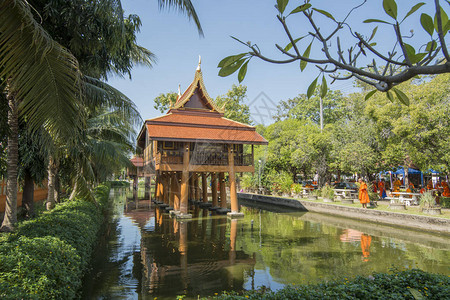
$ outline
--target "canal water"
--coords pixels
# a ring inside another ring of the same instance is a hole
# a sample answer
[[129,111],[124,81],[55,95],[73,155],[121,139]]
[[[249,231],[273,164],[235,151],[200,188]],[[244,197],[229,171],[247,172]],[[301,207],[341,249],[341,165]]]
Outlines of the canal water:
[[224,291],[237,291],[265,287],[276,290],[288,284],[314,283],[359,275],[366,276],[374,272],[387,272],[392,269],[418,268],[427,271],[450,275],[450,239],[445,236],[318,214],[277,210],[272,207],[253,207],[249,204],[242,203],[241,210],[245,215],[244,219],[232,220],[196,207],[192,207],[193,220],[184,222],[178,222],[146,201],[127,201],[126,191],[117,189],[112,192],[114,207],[110,221],[96,250],[92,270],[84,279],[83,299],[176,299],[176,295],[185,295],[189,298],[195,299]]

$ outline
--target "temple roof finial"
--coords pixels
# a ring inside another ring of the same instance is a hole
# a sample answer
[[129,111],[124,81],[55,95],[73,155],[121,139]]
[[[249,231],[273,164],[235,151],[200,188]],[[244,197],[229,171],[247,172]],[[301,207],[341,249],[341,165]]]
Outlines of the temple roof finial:
[[178,97],[181,97],[181,86],[179,83],[178,88]]
[[199,71],[201,71],[201,57],[199,54],[199,61],[198,66],[196,70]]

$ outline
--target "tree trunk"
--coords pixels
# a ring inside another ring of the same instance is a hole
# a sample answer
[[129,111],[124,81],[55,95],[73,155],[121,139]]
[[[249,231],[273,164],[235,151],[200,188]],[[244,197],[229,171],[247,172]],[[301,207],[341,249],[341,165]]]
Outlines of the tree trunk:
[[33,218],[34,216],[34,182],[30,172],[29,169],[25,169],[24,174],[24,184],[22,198],[22,208],[25,210],[26,214],[26,218]]
[[55,205],[55,186],[56,166],[55,161],[53,156],[51,154],[49,158],[48,169],[48,195],[46,204],[46,208],[47,210],[51,210]]
[[70,194],[69,200],[73,200],[75,198],[77,191],[77,182],[75,178],[75,181],[73,189],[71,195]]
[[0,231],[12,231],[17,221],[17,193],[18,189],[17,187],[18,165],[18,104],[15,98],[15,94],[9,91],[7,96],[8,104],[10,109],[8,113],[8,125],[10,129],[10,134],[8,138],[7,167],[6,204],[3,222]]
[[60,188],[59,170],[59,165],[56,165],[55,170],[55,179],[54,186],[55,184],[54,191],[54,198],[56,203],[60,203],[60,193],[61,195]]

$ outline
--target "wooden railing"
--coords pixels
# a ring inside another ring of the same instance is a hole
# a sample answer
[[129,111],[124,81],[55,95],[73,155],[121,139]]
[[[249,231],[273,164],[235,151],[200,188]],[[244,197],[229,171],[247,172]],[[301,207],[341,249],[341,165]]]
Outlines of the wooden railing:
[[[228,152],[216,152],[196,151],[192,151],[190,157],[190,164],[195,165],[215,165],[224,166],[228,165]],[[161,151],[163,152],[158,152],[155,158],[155,165],[164,164],[183,164],[183,151]],[[253,154],[234,154],[234,162],[236,166],[249,166],[253,165]]]

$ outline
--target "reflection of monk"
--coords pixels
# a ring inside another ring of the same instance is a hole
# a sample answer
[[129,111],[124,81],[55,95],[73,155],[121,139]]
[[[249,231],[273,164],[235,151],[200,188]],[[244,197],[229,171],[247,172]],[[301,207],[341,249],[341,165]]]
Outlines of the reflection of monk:
[[370,255],[370,251],[371,240],[371,236],[364,234],[362,234],[361,237],[361,250],[362,248],[363,261],[367,262]]

